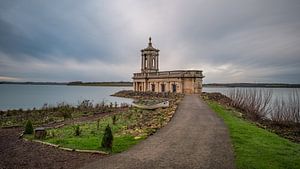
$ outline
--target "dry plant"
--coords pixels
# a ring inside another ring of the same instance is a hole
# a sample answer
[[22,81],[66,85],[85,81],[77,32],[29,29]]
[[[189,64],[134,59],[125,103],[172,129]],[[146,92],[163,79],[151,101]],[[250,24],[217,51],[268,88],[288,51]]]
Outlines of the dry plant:
[[271,108],[269,104],[271,100],[273,91],[270,89],[247,88],[246,88],[242,89],[234,89],[229,92],[229,97],[231,98],[232,102],[231,101],[231,106],[238,108],[245,112],[247,117],[253,120],[259,120],[263,118],[266,118],[269,113],[270,115],[271,109]]
[[275,100],[274,107],[272,113],[270,114],[271,120],[281,124],[296,123],[300,123],[300,89],[293,89],[292,92],[291,91],[286,99],[282,97]]

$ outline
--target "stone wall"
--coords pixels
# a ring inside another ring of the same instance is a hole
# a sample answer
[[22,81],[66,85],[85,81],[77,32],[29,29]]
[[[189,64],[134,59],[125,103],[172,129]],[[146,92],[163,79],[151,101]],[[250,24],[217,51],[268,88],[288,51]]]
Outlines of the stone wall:
[[134,92],[135,91],[139,91],[143,92],[144,91],[165,92],[187,93],[201,93],[202,89],[202,71],[168,71],[164,72],[160,72],[148,74],[142,73],[135,73],[133,79]]

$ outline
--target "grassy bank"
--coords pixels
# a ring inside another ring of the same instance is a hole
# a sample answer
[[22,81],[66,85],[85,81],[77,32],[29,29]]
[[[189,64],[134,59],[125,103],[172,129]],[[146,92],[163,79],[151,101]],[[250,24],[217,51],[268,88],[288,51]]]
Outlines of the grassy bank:
[[293,169],[300,168],[300,144],[294,143],[286,139],[282,138],[275,134],[263,129],[258,127],[254,124],[238,117],[239,113],[225,107],[217,103],[218,102],[208,101],[209,106],[224,120],[229,129],[231,138],[234,148],[237,168],[242,169],[282,169]]

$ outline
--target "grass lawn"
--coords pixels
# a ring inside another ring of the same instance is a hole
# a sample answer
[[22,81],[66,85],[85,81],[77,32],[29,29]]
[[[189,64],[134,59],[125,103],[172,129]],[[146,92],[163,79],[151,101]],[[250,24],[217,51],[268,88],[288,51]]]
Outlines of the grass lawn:
[[263,129],[258,127],[254,124],[236,116],[234,111],[226,109],[225,107],[215,102],[208,101],[209,106],[222,118],[228,127],[230,132],[231,139],[233,144],[235,153],[236,165],[238,169],[295,169],[300,168],[300,144],[294,143],[286,139],[282,138],[275,134]]
[[[117,120],[113,126],[112,116],[108,116],[103,118],[99,120],[99,124],[97,121],[89,122],[73,125],[68,125],[61,128],[47,130],[47,136],[43,141],[59,145],[63,147],[75,149],[91,150],[95,150],[108,151],[100,147],[105,128],[109,124],[112,130],[114,137],[113,144],[112,153],[118,153],[126,150],[133,145],[137,144],[137,143],[146,138],[146,133],[142,131],[138,138],[134,136],[125,132],[128,125],[136,124],[137,114],[133,112],[134,113],[125,113],[117,115],[116,114]],[[79,136],[75,136],[75,126],[79,125],[81,132]],[[26,135],[25,137],[29,139],[33,139],[33,135]]]

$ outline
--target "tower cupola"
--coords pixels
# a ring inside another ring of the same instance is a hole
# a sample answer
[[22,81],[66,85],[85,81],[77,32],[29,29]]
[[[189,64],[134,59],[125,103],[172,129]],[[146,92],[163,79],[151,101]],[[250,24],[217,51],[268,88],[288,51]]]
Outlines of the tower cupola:
[[159,50],[155,48],[152,46],[151,37],[149,37],[149,42],[147,48],[141,50],[142,63],[141,64],[141,71],[144,73],[154,72],[158,72],[159,68],[158,69],[159,63],[158,57],[159,55]]

